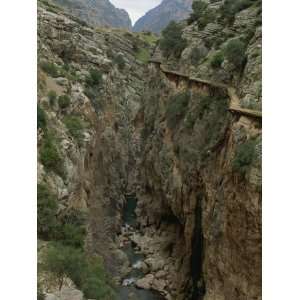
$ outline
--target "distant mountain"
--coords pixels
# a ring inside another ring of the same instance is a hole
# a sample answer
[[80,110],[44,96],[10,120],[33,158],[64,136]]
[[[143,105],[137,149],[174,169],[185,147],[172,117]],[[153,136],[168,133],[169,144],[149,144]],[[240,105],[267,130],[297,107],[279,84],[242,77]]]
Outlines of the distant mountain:
[[162,3],[148,12],[135,23],[133,30],[136,31],[150,31],[154,32],[159,33],[166,27],[171,20],[179,21],[187,18],[192,10],[191,7],[194,0],[163,0]]
[[132,25],[130,18],[128,14],[125,10],[116,8],[109,0],[52,0],[57,4],[63,7],[70,13],[76,16],[90,24],[96,26],[109,26],[118,28],[122,28],[131,29]]

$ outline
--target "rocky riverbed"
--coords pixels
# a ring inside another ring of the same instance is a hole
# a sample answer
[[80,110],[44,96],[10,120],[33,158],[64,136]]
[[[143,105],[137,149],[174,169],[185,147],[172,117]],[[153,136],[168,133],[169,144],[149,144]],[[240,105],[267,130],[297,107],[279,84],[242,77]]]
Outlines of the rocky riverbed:
[[124,224],[121,229],[121,233],[118,237],[119,249],[125,253],[130,264],[128,271],[125,277],[119,280],[120,286],[118,294],[118,299],[122,300],[129,299],[149,300],[172,299],[165,289],[166,283],[164,278],[167,272],[163,270],[155,271],[158,267],[155,263],[155,258],[145,248],[148,238],[139,231],[139,227],[136,220],[136,215],[135,211],[136,207],[136,198],[132,197],[128,197],[124,210]]

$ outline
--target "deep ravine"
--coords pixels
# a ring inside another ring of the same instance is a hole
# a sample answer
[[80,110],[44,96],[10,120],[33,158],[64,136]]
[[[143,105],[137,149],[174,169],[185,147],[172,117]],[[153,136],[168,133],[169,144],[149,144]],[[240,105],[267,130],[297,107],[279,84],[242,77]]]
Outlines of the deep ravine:
[[159,293],[150,290],[140,289],[135,286],[136,281],[144,277],[145,273],[145,269],[143,269],[144,262],[145,256],[141,252],[138,246],[132,241],[131,237],[139,231],[135,212],[137,201],[136,197],[132,195],[127,195],[126,199],[126,203],[123,210],[123,221],[121,233],[120,237],[120,249],[125,252],[129,260],[130,264],[130,271],[122,281],[122,286],[118,288],[118,293],[117,300],[130,300],[128,299],[137,300],[159,300],[164,299]]
[[[76,293],[79,298],[112,300],[114,289],[118,300],[261,300],[261,155],[262,131],[261,112],[257,117],[230,110],[231,100],[227,90],[234,88],[239,107],[259,111],[261,107],[261,13],[259,1],[252,1],[250,6],[238,12],[234,19],[227,20],[220,9],[221,1],[212,1],[211,6],[216,12],[217,18],[201,30],[195,21],[190,24],[183,22],[182,36],[187,40],[181,56],[164,56],[156,44],[157,38],[148,33],[135,33],[109,28],[96,28],[86,24],[44,0],[40,0],[38,7],[38,152],[38,183],[41,196],[38,200],[39,208],[45,208],[47,218],[52,203],[53,211],[50,219],[41,224],[50,224],[54,220],[64,231],[66,223],[75,216],[74,227],[65,234],[76,233],[75,249],[87,260],[96,257],[101,259],[101,277],[79,278],[70,273],[61,290],[51,280],[52,273],[48,270],[39,273],[39,282],[48,299],[69,300],[64,293]],[[229,42],[236,44],[236,38],[245,43],[243,69],[239,71],[225,56],[220,60],[220,54]],[[39,234],[39,261],[52,242],[62,242],[61,233],[50,231],[58,226],[44,226]],[[106,295],[86,296],[88,289],[95,281],[101,284]],[[67,250],[70,241],[66,238]]]

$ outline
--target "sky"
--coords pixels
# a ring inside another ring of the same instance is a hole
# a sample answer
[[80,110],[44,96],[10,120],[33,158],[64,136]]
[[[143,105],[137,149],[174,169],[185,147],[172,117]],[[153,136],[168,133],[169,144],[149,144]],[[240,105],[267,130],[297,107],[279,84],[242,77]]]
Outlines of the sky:
[[133,24],[142,16],[148,11],[153,8],[160,4],[162,0],[110,0],[111,3],[118,8],[122,8],[126,10],[129,14]]

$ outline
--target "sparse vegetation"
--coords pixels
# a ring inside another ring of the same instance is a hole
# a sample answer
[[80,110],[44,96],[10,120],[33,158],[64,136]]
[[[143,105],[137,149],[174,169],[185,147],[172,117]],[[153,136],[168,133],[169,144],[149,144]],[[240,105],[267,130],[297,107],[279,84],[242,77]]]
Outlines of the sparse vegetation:
[[83,133],[84,125],[82,121],[79,116],[70,115],[65,117],[63,120],[63,121],[69,132],[76,140],[79,143],[81,143],[83,138]]
[[182,26],[179,24],[173,21],[171,21],[167,27],[162,31],[162,38],[160,41],[160,47],[165,57],[170,57],[168,56],[172,55],[177,58],[180,58],[182,52],[185,48],[187,44],[187,41],[183,38],[182,37]]
[[193,47],[191,51],[190,57],[192,64],[196,65],[197,64],[198,64],[200,59],[202,58],[202,54],[199,48],[197,47]]
[[101,259],[98,257],[89,257],[88,259],[81,249],[63,245],[60,243],[52,243],[45,253],[43,259],[43,263],[42,267],[45,271],[50,272],[55,275],[58,280],[60,290],[67,276],[72,279],[72,280],[79,289],[82,289],[85,297],[100,300],[110,300],[114,299],[114,293],[105,274]]
[[56,215],[58,206],[54,196],[49,190],[46,185],[38,184],[37,189],[37,220],[38,236],[43,239],[48,240],[54,236],[56,228],[57,223],[56,222]]
[[48,62],[45,62],[41,63],[41,66],[42,70],[52,77],[57,78],[55,77],[59,77],[59,71],[57,66],[53,63]]
[[241,11],[251,6],[257,0],[225,0],[223,5],[221,8],[222,18],[226,20],[229,23],[233,23],[236,14]]
[[181,119],[185,116],[191,96],[190,92],[186,91],[181,93],[180,93],[173,96],[169,99],[169,101],[166,113],[167,121],[169,128],[174,129]]
[[189,25],[193,22],[197,21],[198,27],[199,29],[203,29],[207,24],[213,22],[215,19],[215,14],[213,10],[208,8],[208,4],[201,0],[197,0],[199,1],[194,1],[192,5],[193,12],[191,14],[189,19],[188,20]]
[[244,43],[241,40],[237,39],[231,39],[226,45],[224,49],[224,54],[227,59],[238,68],[241,68],[243,64],[245,61],[245,53],[246,47]]
[[125,67],[126,66],[125,61],[123,55],[119,54],[116,57],[115,55],[114,62],[115,63],[116,63],[119,69],[119,70],[123,70]]
[[85,81],[87,86],[94,87],[102,84],[103,82],[102,78],[102,74],[99,70],[95,69],[91,69],[89,72],[89,75],[87,75]]
[[197,0],[199,1],[194,1],[192,5],[192,9],[193,11],[190,15],[188,21],[190,25],[191,23],[198,20],[202,15],[206,9],[208,5],[207,3],[201,0]]
[[64,177],[63,161],[57,149],[56,145],[55,140],[52,134],[48,133],[44,136],[43,142],[40,151],[40,158],[41,162],[48,171],[53,171],[57,174],[62,177]]
[[254,161],[256,157],[255,146],[256,148],[256,142],[254,139],[250,139],[244,143],[237,146],[234,159],[233,160],[232,164],[233,170],[244,176]]
[[222,51],[217,51],[212,57],[210,61],[210,66],[211,64],[212,68],[216,68],[214,69],[220,68],[224,60],[224,56]]
[[71,102],[71,101],[68,95],[63,95],[59,96],[58,100],[58,104],[61,109],[65,109],[68,108]]
[[40,129],[44,130],[45,132],[47,124],[46,114],[44,110],[39,106],[41,105],[37,105],[37,128]]
[[139,61],[143,63],[147,63],[150,58],[150,54],[148,49],[142,48],[137,51],[136,57]]

